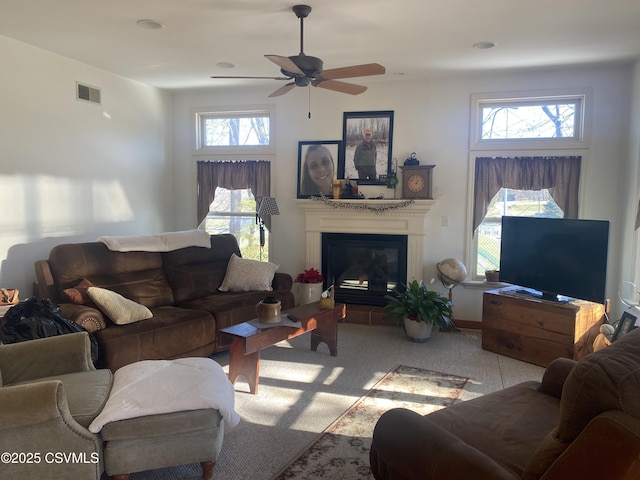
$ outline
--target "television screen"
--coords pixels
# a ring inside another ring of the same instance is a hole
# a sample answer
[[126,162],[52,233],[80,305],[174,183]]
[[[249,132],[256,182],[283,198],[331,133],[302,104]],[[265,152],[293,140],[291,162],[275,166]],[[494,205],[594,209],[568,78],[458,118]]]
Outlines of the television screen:
[[559,300],[558,295],[601,303],[606,302],[606,277],[609,225],[609,221],[503,216],[502,222],[500,268],[499,281],[533,289],[540,292],[542,297],[551,300]]

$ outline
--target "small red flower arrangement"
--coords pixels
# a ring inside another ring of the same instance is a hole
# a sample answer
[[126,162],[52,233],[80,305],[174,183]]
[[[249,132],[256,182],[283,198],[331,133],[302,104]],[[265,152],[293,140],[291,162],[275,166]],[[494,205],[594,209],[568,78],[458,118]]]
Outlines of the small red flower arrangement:
[[295,282],[304,283],[319,283],[323,282],[323,276],[317,269],[311,268],[309,269],[305,269],[303,273],[299,273],[295,278]]

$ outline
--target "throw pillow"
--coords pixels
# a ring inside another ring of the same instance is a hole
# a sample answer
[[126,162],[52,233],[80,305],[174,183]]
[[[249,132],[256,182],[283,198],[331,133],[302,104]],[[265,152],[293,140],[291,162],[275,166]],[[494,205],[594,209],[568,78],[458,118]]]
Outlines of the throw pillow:
[[219,290],[224,292],[229,291],[233,292],[246,291],[272,291],[271,285],[276,271],[280,266],[269,262],[263,262],[239,257],[235,254],[232,254],[227,269],[225,277]]
[[124,325],[146,319],[151,318],[154,314],[145,306],[126,298],[115,292],[105,289],[97,287],[90,287],[87,291],[89,296],[103,313],[112,321],[119,325]]
[[62,290],[72,303],[80,305],[85,305],[90,306],[95,308],[96,306],[87,293],[88,288],[97,286],[91,282],[91,281],[85,278],[80,281],[75,287]]

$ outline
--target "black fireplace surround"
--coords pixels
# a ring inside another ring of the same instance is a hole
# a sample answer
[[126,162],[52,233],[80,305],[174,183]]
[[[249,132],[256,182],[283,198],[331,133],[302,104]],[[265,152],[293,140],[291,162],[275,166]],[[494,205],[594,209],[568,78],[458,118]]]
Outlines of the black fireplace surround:
[[407,270],[407,235],[332,233],[322,233],[322,273],[325,278],[324,287],[335,286],[335,300],[342,303],[378,306],[383,306],[387,303],[383,297],[401,283],[406,284]]

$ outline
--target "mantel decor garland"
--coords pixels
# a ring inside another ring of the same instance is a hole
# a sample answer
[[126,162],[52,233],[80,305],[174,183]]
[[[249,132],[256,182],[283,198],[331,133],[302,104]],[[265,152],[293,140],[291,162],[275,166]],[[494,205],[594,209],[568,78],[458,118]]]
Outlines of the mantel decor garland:
[[350,209],[363,212],[364,211],[371,211],[377,214],[404,208],[416,202],[413,199],[407,200],[397,204],[385,204],[376,206],[366,203],[360,203],[356,202],[352,203],[345,203],[333,201],[325,196],[311,196],[310,198],[315,201],[320,201],[333,208],[337,208]]

